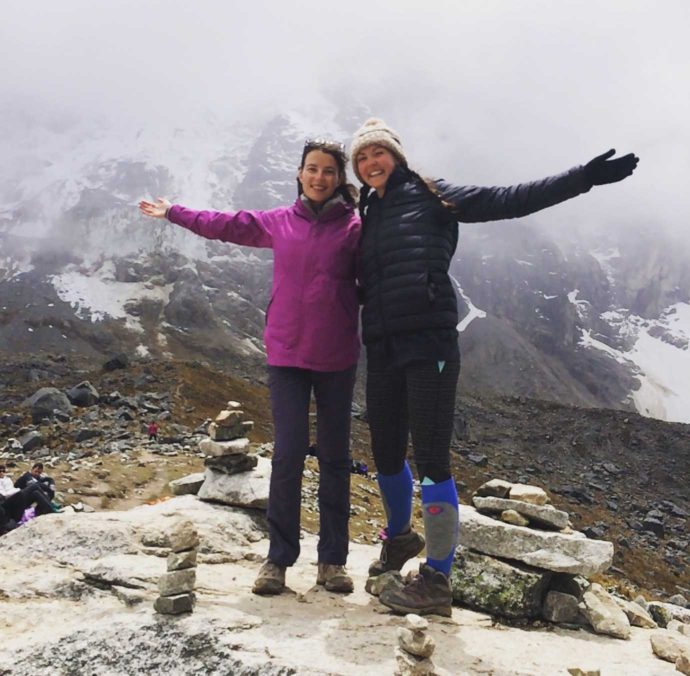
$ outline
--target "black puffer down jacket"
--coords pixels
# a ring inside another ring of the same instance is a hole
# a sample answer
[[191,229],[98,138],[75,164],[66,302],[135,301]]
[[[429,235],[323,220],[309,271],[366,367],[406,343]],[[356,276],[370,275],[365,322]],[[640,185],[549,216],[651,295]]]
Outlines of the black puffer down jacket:
[[363,343],[369,344],[392,336],[430,330],[455,328],[458,322],[457,303],[454,288],[448,272],[458,239],[458,222],[481,222],[521,217],[561,202],[588,191],[591,187],[580,166],[561,174],[536,181],[507,187],[454,186],[442,180],[434,181],[439,195],[434,195],[415,174],[399,166],[389,178],[383,199],[373,193],[365,203],[363,231],[360,244],[359,281],[365,293],[362,313]]

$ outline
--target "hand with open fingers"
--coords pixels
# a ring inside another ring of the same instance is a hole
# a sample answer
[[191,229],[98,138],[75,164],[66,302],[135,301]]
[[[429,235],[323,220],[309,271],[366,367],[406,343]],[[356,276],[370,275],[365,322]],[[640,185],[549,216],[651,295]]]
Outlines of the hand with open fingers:
[[585,175],[592,185],[599,185],[617,182],[622,180],[631,175],[639,162],[639,158],[632,153],[613,159],[609,159],[616,153],[615,148],[610,150],[596,157],[587,163],[584,167]]
[[166,198],[157,198],[154,204],[145,200],[140,201],[138,205],[140,212],[147,216],[157,218],[165,218],[168,210],[172,205]]

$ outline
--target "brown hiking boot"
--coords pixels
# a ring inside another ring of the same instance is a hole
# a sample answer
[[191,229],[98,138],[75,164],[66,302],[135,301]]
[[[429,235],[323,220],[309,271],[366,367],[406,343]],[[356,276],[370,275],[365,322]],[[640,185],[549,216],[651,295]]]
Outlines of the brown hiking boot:
[[285,574],[286,568],[278,565],[267,559],[260,569],[252,589],[253,593],[259,595],[276,595],[281,593],[285,588]]
[[317,584],[322,585],[329,591],[339,593],[351,593],[354,587],[352,579],[346,572],[344,566],[332,564],[318,563]]
[[394,570],[399,571],[408,560],[415,557],[424,549],[425,541],[421,535],[410,529],[407,533],[403,533],[383,541],[381,553],[379,559],[373,562],[368,569],[369,576],[377,576],[389,571]]
[[449,580],[443,573],[432,568],[426,564],[421,564],[417,575],[401,589],[387,587],[381,594],[379,598],[383,604],[400,614],[414,613],[420,615],[435,614],[447,617],[452,616],[452,595]]

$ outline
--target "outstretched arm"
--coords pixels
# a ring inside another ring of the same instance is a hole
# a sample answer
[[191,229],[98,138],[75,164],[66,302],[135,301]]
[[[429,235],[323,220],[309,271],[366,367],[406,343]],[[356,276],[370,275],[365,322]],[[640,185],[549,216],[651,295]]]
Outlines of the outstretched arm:
[[632,174],[638,162],[638,158],[633,153],[614,160],[609,159],[616,152],[612,150],[591,160],[584,166],[575,167],[561,174],[530,182],[507,187],[454,186],[442,180],[436,182],[441,198],[452,205],[455,216],[462,222],[480,222],[521,217],[565,201],[590,190],[592,186],[619,181]]
[[208,239],[215,239],[247,246],[268,248],[272,247],[272,238],[270,228],[270,218],[266,217],[266,212],[256,211],[223,212],[213,211],[199,211],[188,209],[180,205],[172,205],[166,198],[158,198],[154,203],[143,200],[139,203],[139,209],[142,214],[155,218],[164,218]]

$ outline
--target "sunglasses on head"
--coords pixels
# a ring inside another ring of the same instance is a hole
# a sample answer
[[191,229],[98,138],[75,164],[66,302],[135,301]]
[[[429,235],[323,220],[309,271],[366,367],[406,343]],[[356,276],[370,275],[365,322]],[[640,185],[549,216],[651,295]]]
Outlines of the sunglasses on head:
[[322,149],[344,153],[345,151],[345,144],[337,141],[319,137],[306,140],[304,145],[305,149]]

